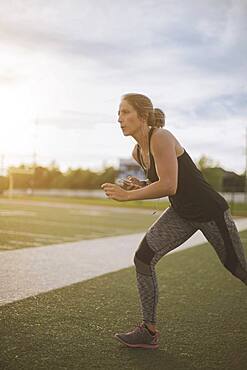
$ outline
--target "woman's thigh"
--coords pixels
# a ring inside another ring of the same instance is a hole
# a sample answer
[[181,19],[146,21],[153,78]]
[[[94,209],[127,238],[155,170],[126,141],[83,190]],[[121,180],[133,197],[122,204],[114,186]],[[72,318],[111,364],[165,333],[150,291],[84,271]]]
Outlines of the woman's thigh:
[[162,214],[148,230],[146,234],[146,239],[150,248],[157,254],[160,256],[162,256],[179,246],[192,236],[198,229],[194,223],[189,221],[182,218],[170,207]]
[[223,265],[226,265],[228,256],[232,259],[236,261],[236,264],[240,263],[245,270],[246,270],[247,265],[244,251],[237,228],[229,210],[224,212],[224,223],[220,228],[215,221],[211,221],[207,223],[202,223],[199,228],[203,233],[206,238],[214,248]]

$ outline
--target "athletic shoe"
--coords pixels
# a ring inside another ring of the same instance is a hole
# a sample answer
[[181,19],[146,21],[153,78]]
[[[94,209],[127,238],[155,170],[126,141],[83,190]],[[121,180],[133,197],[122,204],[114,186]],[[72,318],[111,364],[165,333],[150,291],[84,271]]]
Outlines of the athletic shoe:
[[143,323],[137,326],[136,326],[134,330],[130,332],[126,333],[116,333],[114,337],[122,343],[129,347],[134,348],[143,348],[156,349],[159,347],[158,343],[158,339],[160,335],[158,331],[153,335],[149,332]]

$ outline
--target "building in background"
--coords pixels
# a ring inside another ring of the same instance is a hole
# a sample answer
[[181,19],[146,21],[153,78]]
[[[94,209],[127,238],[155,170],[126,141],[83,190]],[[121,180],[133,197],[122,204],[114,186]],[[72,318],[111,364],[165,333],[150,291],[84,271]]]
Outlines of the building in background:
[[142,180],[146,179],[145,174],[142,168],[131,158],[127,159],[121,158],[119,160],[119,171],[117,180],[123,179],[127,177],[128,176],[133,176],[141,180]]

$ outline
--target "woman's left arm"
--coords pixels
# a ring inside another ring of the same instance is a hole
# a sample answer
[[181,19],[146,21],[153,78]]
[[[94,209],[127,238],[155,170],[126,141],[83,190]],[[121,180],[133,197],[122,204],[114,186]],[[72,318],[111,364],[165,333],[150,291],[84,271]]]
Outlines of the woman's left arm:
[[143,188],[136,190],[130,191],[128,195],[129,200],[133,200],[148,199],[158,198],[170,195],[175,195],[177,188],[178,168],[175,146],[175,141],[173,137],[169,131],[165,130],[159,130],[158,132],[154,132],[152,136],[151,143],[151,151],[153,155],[156,168],[156,172],[158,176],[159,180]]
[[127,191],[120,188],[117,185],[108,183],[101,185],[109,198],[121,201],[136,200],[153,199],[175,194],[177,189],[178,169],[174,138],[168,130],[159,130],[153,133],[151,143],[151,149],[154,159],[157,173],[159,180],[140,189]]

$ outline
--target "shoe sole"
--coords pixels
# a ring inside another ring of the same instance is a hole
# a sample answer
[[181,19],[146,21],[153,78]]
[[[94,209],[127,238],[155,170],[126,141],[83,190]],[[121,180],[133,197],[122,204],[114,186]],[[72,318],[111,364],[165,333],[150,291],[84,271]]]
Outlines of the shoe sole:
[[132,348],[136,348],[153,349],[158,349],[159,347],[159,345],[157,344],[150,345],[148,344],[130,344],[126,342],[124,342],[121,338],[116,335],[118,334],[115,334],[114,337],[116,339],[128,347]]

